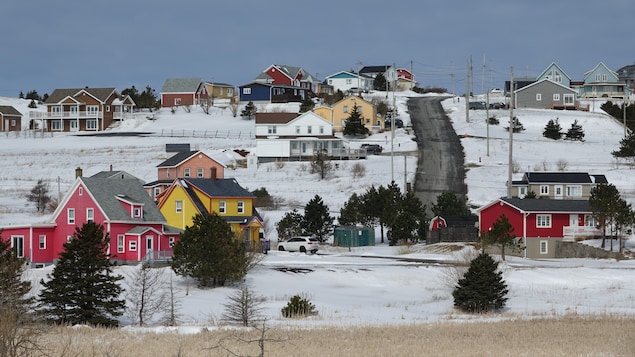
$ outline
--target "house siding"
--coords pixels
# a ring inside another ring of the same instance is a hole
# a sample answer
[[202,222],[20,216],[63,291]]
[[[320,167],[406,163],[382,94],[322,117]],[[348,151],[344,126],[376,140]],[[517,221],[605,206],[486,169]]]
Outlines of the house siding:
[[[565,106],[565,95],[573,96],[573,101],[570,105],[571,108],[575,107],[576,99],[574,90],[567,88],[561,86],[548,80],[543,80],[543,81],[524,87],[516,92],[515,100],[517,108],[527,108],[546,109]],[[554,100],[555,93],[559,96],[558,100]],[[540,100],[536,100],[538,95],[540,95]]]

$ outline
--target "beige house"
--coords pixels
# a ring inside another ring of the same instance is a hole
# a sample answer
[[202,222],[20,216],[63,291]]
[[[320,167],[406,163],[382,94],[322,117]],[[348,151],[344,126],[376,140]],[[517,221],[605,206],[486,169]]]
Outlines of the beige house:
[[377,132],[384,128],[384,118],[378,115],[375,105],[355,95],[350,95],[337,102],[331,107],[318,107],[314,109],[314,112],[328,121],[333,124],[333,132],[342,132],[344,128],[346,120],[350,117],[352,111],[356,106],[363,119],[364,126],[371,132]]
[[220,83],[206,82],[200,87],[201,91],[205,93],[207,97],[213,100],[218,99],[228,99],[230,100],[236,98],[236,93],[235,88],[232,84]]

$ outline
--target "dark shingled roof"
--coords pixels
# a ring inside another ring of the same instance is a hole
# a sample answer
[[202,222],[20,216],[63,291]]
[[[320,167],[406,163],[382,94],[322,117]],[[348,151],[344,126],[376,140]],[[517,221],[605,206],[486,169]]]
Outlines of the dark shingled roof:
[[520,181],[513,181],[514,184],[543,183],[556,183],[573,184],[571,183],[587,184],[598,183],[596,184],[609,183],[604,175],[590,175],[585,172],[526,172]]
[[0,113],[6,116],[22,116],[22,114],[16,109],[12,106],[0,106]]
[[588,200],[565,200],[543,199],[531,199],[509,198],[501,198],[501,200],[525,212],[556,212],[587,213],[591,212]]
[[73,97],[81,91],[85,91],[96,98],[101,102],[105,102],[112,93],[116,92],[116,88],[72,88],[68,89],[55,89],[47,99],[46,98],[45,104],[52,104],[57,103],[61,101],[67,97]]
[[212,197],[255,197],[252,193],[245,189],[233,178],[219,179],[214,180],[205,178],[188,178],[186,179],[181,179],[181,181],[186,183],[189,186],[194,186],[205,193]]
[[283,113],[256,113],[255,118],[255,124],[287,124],[296,118],[301,115],[298,113],[281,112]]
[[174,155],[158,165],[156,166],[159,167],[174,167],[199,153],[200,151],[196,150],[198,151],[188,151],[180,152]]

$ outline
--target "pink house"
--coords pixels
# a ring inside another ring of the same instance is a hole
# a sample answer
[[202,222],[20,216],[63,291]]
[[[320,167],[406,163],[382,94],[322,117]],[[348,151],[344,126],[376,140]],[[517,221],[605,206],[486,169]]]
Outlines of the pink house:
[[522,238],[526,248],[523,253],[527,258],[555,258],[555,247],[557,241],[574,241],[578,239],[598,236],[602,233],[596,228],[597,223],[592,214],[588,200],[562,200],[538,199],[500,198],[480,208],[478,212],[480,232],[488,231],[501,215],[505,215],[514,228],[513,234],[518,238]]
[[144,260],[156,260],[171,256],[172,244],[178,239],[180,231],[165,224],[165,219],[153,201],[144,190],[142,181],[123,171],[107,171],[98,173],[90,177],[82,177],[78,168],[75,182],[47,223],[34,225],[3,227],[2,237],[9,240],[20,256],[28,259],[32,267],[41,267],[55,262],[65,242],[73,236],[76,227],[81,227],[86,221],[93,221],[103,225],[110,238],[110,254],[115,262],[134,263]]

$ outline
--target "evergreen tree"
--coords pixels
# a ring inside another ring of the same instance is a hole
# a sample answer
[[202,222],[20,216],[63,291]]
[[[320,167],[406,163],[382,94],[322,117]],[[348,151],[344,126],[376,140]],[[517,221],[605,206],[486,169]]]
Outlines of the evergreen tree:
[[28,106],[30,108],[37,108],[37,104],[35,100],[32,99]]
[[45,180],[39,179],[36,184],[32,189],[29,194],[26,195],[27,200],[31,202],[35,203],[37,212],[44,212],[48,204],[52,199],[49,194],[49,188],[48,184],[43,181]]
[[194,278],[201,287],[214,286],[223,286],[226,282],[237,281],[243,278],[247,272],[248,261],[245,244],[234,235],[229,224],[216,213],[193,216],[193,225],[187,227],[173,247],[173,257],[170,263],[176,274]]
[[523,198],[524,199],[536,199],[537,197],[536,193],[535,192],[530,190],[526,194]]
[[562,138],[562,134],[561,130],[562,130],[557,118],[556,117],[555,122],[552,118],[545,127],[543,134],[544,137],[556,140],[558,140]]
[[465,312],[476,313],[482,313],[503,308],[507,300],[508,289],[502,277],[502,273],[497,271],[498,265],[488,254],[481,253],[478,257],[471,261],[469,269],[459,281],[452,294],[454,298],[454,305]]
[[409,242],[414,243],[421,239],[426,238],[420,236],[421,232],[420,228],[422,224],[426,219],[422,203],[414,194],[413,192],[407,192],[402,198],[398,205],[397,213],[390,226],[390,245],[395,245]]
[[279,239],[286,239],[303,234],[303,216],[296,210],[298,209],[294,209],[290,212],[287,212],[277,224],[276,222],[276,226]]
[[606,228],[611,225],[618,212],[619,202],[621,199],[619,192],[613,184],[601,184],[592,188],[590,192],[589,202],[589,206],[602,232],[602,237],[601,248],[605,248],[606,232]]
[[585,134],[581,125],[579,125],[577,120],[575,120],[572,124],[570,129],[569,129],[565,135],[565,139],[567,140],[580,141],[584,141],[584,138]]
[[125,305],[125,301],[119,298],[123,290],[118,282],[124,278],[118,275],[113,275],[112,266],[108,252],[109,238],[108,234],[104,234],[104,226],[88,221],[81,227],[76,227],[73,237],[63,245],[63,251],[52,273],[48,277],[48,281],[41,280],[43,288],[39,297],[40,306],[45,317],[55,323],[82,324],[113,326],[117,325],[116,317],[122,315]]
[[[515,133],[519,133],[525,130],[524,126],[523,125],[519,120],[518,118],[514,116],[512,121],[513,123],[512,132]],[[509,126],[504,128],[507,132],[509,130]]]
[[465,217],[470,216],[470,212],[468,206],[467,208],[466,202],[454,193],[450,192],[444,192],[437,196],[437,202],[432,204],[432,208],[431,209],[435,216],[450,217]]
[[255,117],[257,111],[256,107],[252,101],[249,101],[245,107],[243,109],[240,114],[243,119],[249,120],[253,120]]
[[521,251],[523,248],[521,244],[513,233],[514,229],[507,217],[503,214],[496,220],[488,232],[483,232],[481,239],[484,251],[486,245],[490,244],[499,246],[501,249],[501,254],[502,260],[505,260],[505,249],[509,248],[513,251]]
[[[383,228],[385,227],[390,228],[395,226],[395,222],[398,214],[400,205],[403,198],[400,189],[394,181],[387,187],[380,186],[378,190],[379,197],[378,200],[381,210],[379,213],[379,220],[381,228],[382,241],[383,243]],[[391,238],[391,234],[389,230],[389,241],[392,245],[394,241]]]
[[386,87],[387,81],[383,73],[378,73],[373,82],[373,89],[381,91],[386,91],[387,89]]
[[612,156],[616,158],[628,158],[632,159],[635,158],[635,131],[631,131],[625,138],[621,139],[620,144],[620,148],[617,150],[612,152]]
[[350,198],[346,201],[340,210],[340,215],[338,219],[338,225],[353,226],[359,224],[363,224],[364,220],[363,215],[364,208],[363,199],[357,193],[353,193]]
[[299,110],[300,113],[302,113],[310,111],[315,107],[315,102],[308,96],[306,96],[304,100],[301,103]]
[[24,95],[22,91],[20,91],[19,94],[19,99],[24,99]]
[[313,236],[321,242],[325,242],[328,234],[330,234],[333,230],[334,222],[334,218],[330,216],[329,209],[323,202],[322,198],[318,195],[315,195],[315,197],[309,201],[305,207],[303,222],[304,231],[308,235]]
[[41,99],[40,95],[38,94],[36,90],[31,90],[26,93],[25,99],[29,99],[37,101],[40,101]]
[[362,116],[357,106],[355,104],[350,115],[346,120],[345,125],[342,133],[346,136],[359,135],[367,135],[369,131],[364,125]]

